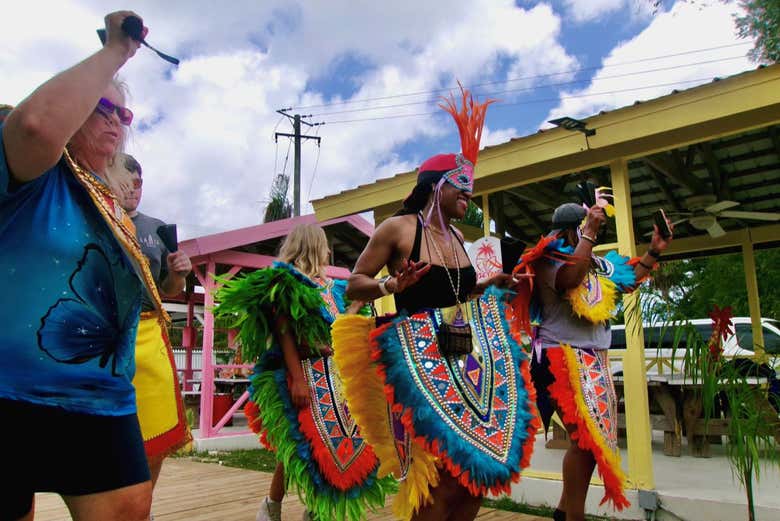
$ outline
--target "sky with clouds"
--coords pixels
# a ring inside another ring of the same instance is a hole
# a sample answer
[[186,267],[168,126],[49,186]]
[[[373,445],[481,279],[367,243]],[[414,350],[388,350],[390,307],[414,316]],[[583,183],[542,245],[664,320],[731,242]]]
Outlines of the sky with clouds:
[[480,95],[500,99],[488,110],[483,145],[497,144],[548,127],[547,120],[563,115],[581,117],[663,95],[675,88],[687,88],[756,67],[745,57],[753,42],[736,39],[732,17],[736,6],[721,2],[666,2],[657,13],[651,12],[649,0],[505,0],[347,1],[236,0],[220,3],[203,0],[138,1],[30,0],[7,8],[0,51],[1,103],[16,104],[50,76],[98,50],[96,31],[108,11],[131,8],[144,18],[150,44],[182,60],[176,69],[143,47],[120,73],[132,92],[128,104],[136,114],[128,150],[143,164],[145,181],[141,211],[180,225],[180,237],[186,238],[260,223],[274,175],[292,172],[292,152],[288,138],[274,139],[274,132],[291,132],[291,124],[275,111],[289,107],[321,126],[304,127],[304,131],[322,138],[320,148],[311,139],[302,143],[302,192],[304,213],[312,210],[307,201],[415,168],[430,154],[458,151],[458,138],[451,118],[436,108],[437,98],[460,81]]

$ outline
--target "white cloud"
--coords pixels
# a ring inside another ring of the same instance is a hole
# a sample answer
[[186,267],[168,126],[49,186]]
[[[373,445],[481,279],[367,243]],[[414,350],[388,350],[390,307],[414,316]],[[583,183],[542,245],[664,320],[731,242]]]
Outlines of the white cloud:
[[565,0],[564,3],[567,10],[567,14],[571,15],[577,22],[591,21],[606,13],[612,12],[622,8],[626,0]]
[[[133,6],[150,28],[149,43],[183,60],[175,70],[144,48],[120,71],[132,91],[129,103],[137,119],[128,150],[144,165],[145,191],[141,211],[180,224],[183,237],[259,223],[271,179],[281,169],[288,142],[280,138],[278,157],[272,137],[274,130],[289,132],[291,127],[274,110],[288,106],[306,106],[338,101],[310,87],[332,80],[334,62],[350,54],[368,66],[339,81],[356,86],[351,99],[376,98],[451,86],[456,78],[468,84],[571,68],[577,63],[559,43],[561,21],[546,3],[523,9],[510,0],[465,2],[400,0],[390,5],[341,1],[295,3],[279,0],[261,2],[242,0],[219,5],[205,0],[160,2],[136,1]],[[323,141],[311,197],[316,198],[414,168],[423,158],[413,151],[415,140],[441,138],[455,131],[451,121],[440,115],[338,124],[334,121],[433,111],[429,104],[319,117],[332,123],[318,129]],[[96,33],[106,11],[125,7],[123,2],[90,0],[15,3],[13,24],[4,25],[4,43],[0,52],[0,70],[4,71],[2,102],[17,103],[48,77],[99,49]],[[303,143],[302,194],[308,193],[316,155],[313,143]],[[486,130],[484,145],[502,142],[514,135],[515,129]],[[317,108],[311,112],[330,113],[356,106]],[[412,98],[399,98],[384,103],[408,103]]]
[[482,136],[481,145],[483,147],[492,146],[502,144],[507,142],[511,139],[519,136],[517,129],[513,128],[509,128],[492,130],[486,126],[484,127]]
[[[634,38],[617,46],[603,61],[601,69],[595,74],[587,88],[560,92],[562,102],[543,119],[542,127],[548,127],[547,120],[565,115],[573,117],[586,117],[603,110],[609,110],[629,105],[636,100],[648,100],[670,93],[674,88],[685,89],[710,81],[714,78],[735,74],[756,67],[745,56],[751,44],[736,38],[732,18],[735,6],[716,2],[703,9],[685,2],[678,2],[670,11],[657,14],[650,25]],[[643,60],[652,57],[674,55],[680,55],[657,60]],[[712,49],[705,52],[679,54],[701,49]]]
[[616,12],[620,12],[625,15],[634,20],[644,19],[652,15],[653,6],[651,0],[564,0],[564,4],[567,18],[576,23],[592,22],[603,18],[607,15],[615,14]]

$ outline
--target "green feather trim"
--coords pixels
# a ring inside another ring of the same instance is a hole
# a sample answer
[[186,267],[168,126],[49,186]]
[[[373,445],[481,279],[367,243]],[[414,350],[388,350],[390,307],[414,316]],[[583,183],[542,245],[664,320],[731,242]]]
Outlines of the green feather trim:
[[244,360],[251,361],[257,360],[261,354],[269,349],[272,343],[277,317],[286,317],[288,327],[300,349],[308,347],[313,355],[319,354],[319,346],[330,344],[330,323],[324,319],[322,312],[324,305],[320,288],[306,284],[287,269],[274,267],[258,270],[230,280],[216,279],[224,286],[216,293],[216,298],[219,303],[215,310],[215,316],[225,318],[231,321],[229,327],[238,329]]
[[[252,376],[252,400],[257,404],[263,427],[270,445],[275,448],[277,461],[281,462],[284,468],[286,489],[297,491],[300,499],[317,520],[338,519],[348,521],[359,521],[365,518],[366,510],[374,511],[384,505],[387,495],[397,492],[395,481],[392,477],[377,479],[375,470],[364,485],[347,492],[337,492],[330,486],[318,486],[313,477],[311,468],[312,460],[308,443],[301,431],[286,388],[286,375],[283,369],[262,371]],[[264,359],[260,364],[272,366],[276,364]]]

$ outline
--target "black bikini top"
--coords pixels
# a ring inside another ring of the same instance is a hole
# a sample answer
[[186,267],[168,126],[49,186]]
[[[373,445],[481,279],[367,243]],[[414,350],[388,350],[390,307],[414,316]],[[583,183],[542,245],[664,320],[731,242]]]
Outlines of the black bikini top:
[[[432,264],[430,270],[419,281],[402,292],[394,295],[397,311],[405,310],[411,314],[422,308],[440,308],[453,306],[457,304],[450,281],[447,274],[448,269],[453,282],[457,279],[460,270],[460,289],[458,297],[461,303],[466,301],[476,285],[477,279],[475,269],[470,264],[459,269]],[[418,216],[413,247],[409,259],[411,261],[419,261],[423,232],[423,227],[420,216]],[[450,225],[451,232],[457,239],[461,247],[465,251],[464,244]],[[426,239],[430,260],[430,248]]]

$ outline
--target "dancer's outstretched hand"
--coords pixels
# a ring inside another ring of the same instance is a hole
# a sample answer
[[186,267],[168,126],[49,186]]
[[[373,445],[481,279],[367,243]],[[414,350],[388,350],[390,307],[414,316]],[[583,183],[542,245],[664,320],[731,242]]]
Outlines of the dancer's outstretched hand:
[[387,281],[386,286],[389,291],[393,293],[398,293],[402,292],[407,288],[417,283],[430,269],[431,265],[423,261],[414,262],[403,259],[401,265],[401,269],[397,271],[394,277]]
[[470,297],[471,299],[482,295],[487,288],[492,285],[501,288],[513,288],[518,282],[518,281],[513,274],[499,273],[477,283]]

